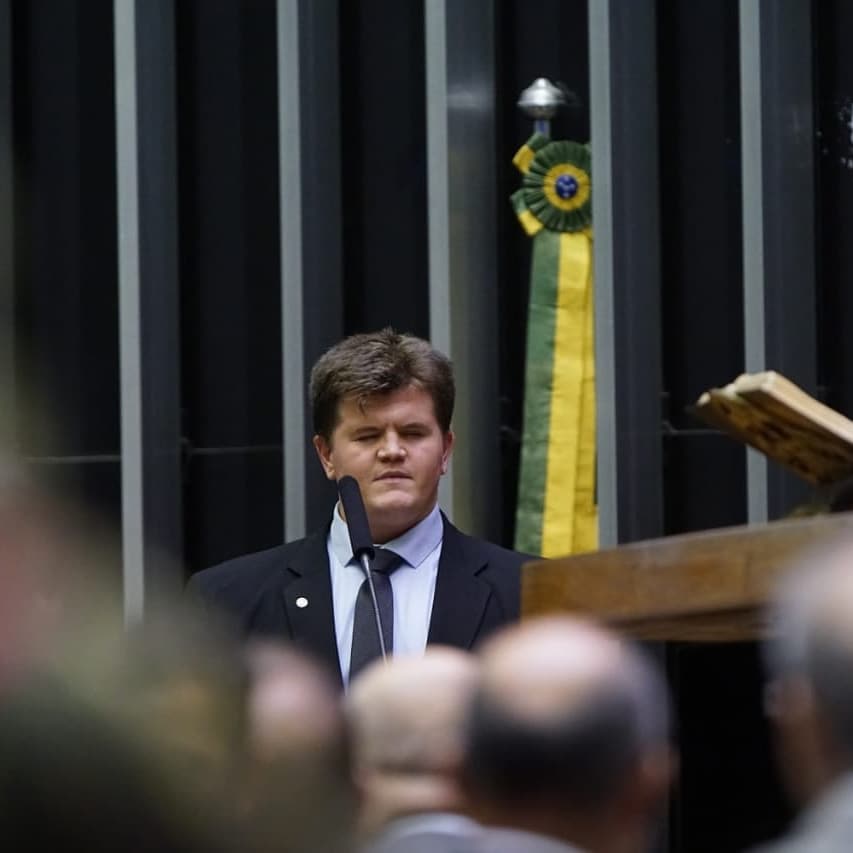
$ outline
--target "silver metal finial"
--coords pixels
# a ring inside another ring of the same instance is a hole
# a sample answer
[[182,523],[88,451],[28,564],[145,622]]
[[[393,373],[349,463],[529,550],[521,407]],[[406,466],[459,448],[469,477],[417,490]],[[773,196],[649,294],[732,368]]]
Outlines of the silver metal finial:
[[522,92],[516,105],[529,117],[533,119],[537,124],[541,121],[548,122],[557,112],[560,108],[568,105],[568,100],[563,90],[546,78],[541,77],[536,80]]
[[544,77],[539,77],[532,84],[523,90],[517,103],[518,107],[532,119],[549,119],[553,117],[560,107],[567,105],[567,100],[563,90]]

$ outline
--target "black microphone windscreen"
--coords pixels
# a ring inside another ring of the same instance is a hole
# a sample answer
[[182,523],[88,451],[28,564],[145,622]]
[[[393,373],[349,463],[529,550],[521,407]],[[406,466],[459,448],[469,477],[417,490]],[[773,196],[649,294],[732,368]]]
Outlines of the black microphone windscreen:
[[373,541],[362,497],[357,481],[351,475],[347,475],[338,480],[338,489],[348,528],[353,554],[357,558],[366,553],[372,559],[374,555]]

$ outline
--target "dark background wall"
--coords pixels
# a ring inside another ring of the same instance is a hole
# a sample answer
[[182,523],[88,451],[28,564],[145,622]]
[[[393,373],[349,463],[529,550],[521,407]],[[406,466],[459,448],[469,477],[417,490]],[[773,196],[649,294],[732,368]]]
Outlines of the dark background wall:
[[185,560],[193,570],[253,548],[269,547],[280,541],[283,507],[281,440],[281,303],[279,277],[278,166],[275,1],[235,3],[224,0],[193,0],[176,4],[181,303],[181,369],[185,455]]
[[[282,371],[275,0],[182,0],[176,4],[180,298],[183,484],[184,561],[188,571],[281,541],[285,492],[282,482]],[[115,124],[111,0],[12,0],[16,271],[14,328],[19,383],[51,416],[36,423],[21,416],[20,447],[33,465],[119,523],[121,510],[117,293]],[[656,7],[663,275],[661,312],[664,395],[660,399],[665,531],[669,534],[746,522],[745,464],[742,449],[692,418],[688,407],[707,386],[723,384],[741,372],[744,362],[740,123],[737,0],[659,0]],[[428,335],[427,195],[423,2],[339,2],[340,180],[334,208],[340,210],[344,296],[311,322],[350,333],[387,324]],[[760,671],[755,646],[671,647],[667,653],[683,750],[683,777],[669,810],[671,850],[732,851],[781,829],[789,814],[776,784],[760,704]],[[499,365],[503,544],[512,542],[522,404],[529,245],[507,202],[519,180],[510,158],[532,129],[513,106],[521,90],[539,75],[562,81],[578,96],[580,107],[554,121],[553,135],[587,142],[590,115],[586,3],[579,0],[504,0],[495,4],[496,194],[507,201],[492,212],[498,233]],[[853,318],[853,244],[846,236],[853,206],[853,60],[845,49],[853,11],[843,0],[814,3],[819,385],[822,398],[843,412],[853,412],[853,344],[845,331]],[[308,202],[322,210],[328,198],[308,194]]]
[[117,523],[120,516],[120,461],[118,369],[115,131],[111,7],[109,0],[87,3],[16,3],[12,11],[15,235],[16,276],[14,328],[20,411],[36,406],[54,416],[40,419],[21,417],[18,434],[21,449],[46,476],[73,489]]
[[817,140],[816,144],[817,222],[816,260],[819,292],[818,311],[819,322],[818,361],[820,385],[827,403],[847,414],[853,413],[853,342],[847,332],[853,306],[853,294],[849,285],[853,271],[853,246],[848,238],[850,217],[853,212],[853,62],[843,42],[853,23],[853,8],[842,0],[813,4],[815,39],[814,67],[816,84],[815,97]]
[[369,0],[361,3],[339,2],[340,50],[341,148],[344,288],[344,332],[348,334],[393,324],[397,329],[428,337],[429,333],[427,218],[427,172],[424,19],[423,2],[395,3],[384,0]]

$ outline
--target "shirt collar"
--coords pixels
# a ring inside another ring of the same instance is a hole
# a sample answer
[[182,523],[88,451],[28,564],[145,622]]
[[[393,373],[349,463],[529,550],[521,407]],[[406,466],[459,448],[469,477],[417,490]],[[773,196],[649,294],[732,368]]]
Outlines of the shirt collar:
[[[441,542],[443,537],[443,523],[440,511],[437,504],[426,517],[398,537],[382,545],[398,554],[409,566],[418,567]],[[344,566],[352,560],[353,554],[346,523],[342,520],[337,503],[333,510],[333,517],[330,530],[330,541],[332,550],[339,563]]]

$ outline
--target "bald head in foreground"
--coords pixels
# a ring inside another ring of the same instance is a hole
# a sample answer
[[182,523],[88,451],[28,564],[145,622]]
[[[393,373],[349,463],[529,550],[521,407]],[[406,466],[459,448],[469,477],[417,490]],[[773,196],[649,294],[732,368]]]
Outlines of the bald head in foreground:
[[465,723],[478,678],[478,666],[474,655],[448,647],[430,646],[423,656],[400,656],[372,664],[355,679],[346,698],[346,708],[353,734],[355,777],[363,798],[362,828],[372,851],[444,851],[462,849],[478,828],[461,814],[466,808],[458,784],[457,773],[463,749]]
[[784,853],[849,851],[853,845],[853,539],[848,538],[812,551],[800,559],[776,589],[769,610],[770,631],[764,647],[767,672],[765,691],[766,711],[774,729],[783,779],[794,801],[805,809],[787,839],[761,850]]
[[487,845],[490,851],[593,851],[597,853],[630,853],[647,849],[673,774],[674,758],[668,738],[668,704],[665,684],[653,665],[638,648],[599,626],[569,618],[551,618],[529,622],[503,631],[482,648],[480,683],[471,714],[462,779],[474,816],[481,822],[504,830],[488,834]]
[[248,692],[246,705],[247,759],[246,801],[242,816],[242,853],[306,853],[317,850],[333,853],[350,850],[357,807],[351,773],[349,736],[336,684],[322,665],[296,649],[257,640],[247,648]]

